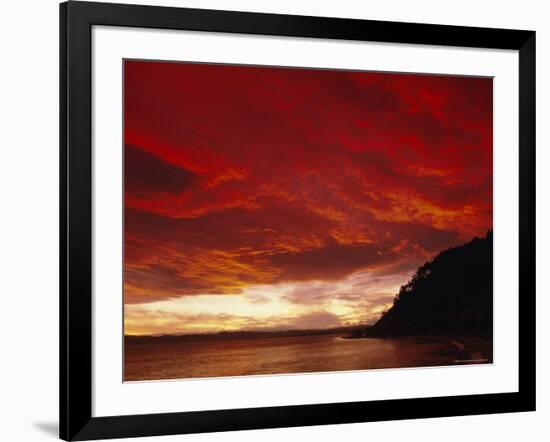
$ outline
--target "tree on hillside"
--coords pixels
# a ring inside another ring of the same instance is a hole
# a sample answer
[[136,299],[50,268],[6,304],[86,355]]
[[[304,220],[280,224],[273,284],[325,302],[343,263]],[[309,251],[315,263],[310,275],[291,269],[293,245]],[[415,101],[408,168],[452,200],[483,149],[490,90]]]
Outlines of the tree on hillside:
[[419,267],[408,283],[401,287],[393,302],[393,306],[366,332],[370,335],[404,335],[450,333],[491,333],[493,317],[492,279],[493,275],[492,238],[492,230],[483,238],[476,238],[461,246],[449,248],[438,255],[431,261]]

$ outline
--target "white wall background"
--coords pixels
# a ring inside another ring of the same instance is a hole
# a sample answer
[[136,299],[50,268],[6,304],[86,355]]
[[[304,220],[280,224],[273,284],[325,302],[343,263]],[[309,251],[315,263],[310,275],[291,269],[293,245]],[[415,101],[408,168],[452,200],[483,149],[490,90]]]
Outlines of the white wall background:
[[[39,441],[57,438],[58,308],[58,8],[56,0],[28,0],[23,2],[3,2],[1,8],[0,123],[0,336],[1,350],[0,377],[0,441]],[[538,377],[538,412],[531,413],[406,421],[167,437],[146,439],[153,441],[231,442],[295,440],[398,440],[417,441],[512,440],[525,439],[536,441],[548,440],[549,433],[550,405],[548,371],[550,367],[550,322],[544,323],[550,303],[548,297],[550,282],[545,278],[550,266],[550,234],[544,227],[550,225],[550,173],[550,154],[547,148],[550,142],[550,9],[545,1],[469,0],[446,2],[435,0],[388,0],[372,2],[345,0],[264,0],[140,1],[136,3],[357,18],[532,29],[537,30],[537,186],[537,215]]]

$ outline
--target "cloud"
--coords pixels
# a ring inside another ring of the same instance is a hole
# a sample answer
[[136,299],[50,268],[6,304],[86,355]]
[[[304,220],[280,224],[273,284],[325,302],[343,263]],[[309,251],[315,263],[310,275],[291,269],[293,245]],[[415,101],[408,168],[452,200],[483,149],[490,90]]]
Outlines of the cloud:
[[309,283],[313,286],[286,295],[288,303],[313,305],[331,299],[359,301],[362,293],[382,293],[371,278],[363,288],[333,293],[331,283],[366,272],[404,282],[415,268],[445,248],[484,233],[492,224],[492,80],[479,78],[193,64],[127,61],[125,65],[125,283],[127,304],[153,303],[160,300],[214,294],[238,296],[250,286]]
[[157,156],[149,151],[131,145],[125,144],[124,164],[125,190],[127,195],[132,197],[149,198],[157,193],[164,194],[179,194],[188,189],[198,180],[198,176],[191,171],[174,165]]
[[214,314],[210,313],[190,314],[171,311],[153,310],[131,306],[127,306],[125,312],[125,334],[130,335],[155,335],[170,334],[193,333],[201,333],[215,331],[235,330],[245,328],[252,328],[261,326],[262,322],[250,316],[238,315],[223,313]]
[[212,313],[190,314],[170,311],[150,310],[139,307],[127,307],[125,317],[125,334],[130,335],[139,335],[144,334],[151,335],[213,332],[239,330],[260,331],[299,330],[334,328],[344,325],[339,316],[333,313],[322,311],[315,311],[286,318],[279,317],[257,318],[252,316],[224,313],[210,314]]
[[338,327],[342,325],[340,318],[335,314],[324,311],[318,311],[305,314],[289,320],[281,326],[290,329],[318,329]]
[[300,252],[279,254],[271,256],[271,261],[277,266],[283,269],[278,277],[279,281],[308,280],[335,280],[361,269],[374,268],[382,263],[390,261],[393,257],[391,253],[375,245],[351,246],[330,244],[324,247]]

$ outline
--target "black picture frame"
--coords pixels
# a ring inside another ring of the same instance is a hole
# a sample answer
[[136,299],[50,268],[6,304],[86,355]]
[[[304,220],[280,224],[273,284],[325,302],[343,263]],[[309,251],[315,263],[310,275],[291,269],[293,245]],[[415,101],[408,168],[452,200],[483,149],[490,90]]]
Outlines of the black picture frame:
[[[332,18],[174,8],[70,1],[60,6],[60,437],[66,440],[82,440],[330,424],[527,411],[535,410],[535,31],[530,31]],[[91,30],[94,25],[168,29],[401,43],[516,50],[519,54],[519,286],[519,392],[506,393],[272,407],[139,415],[92,417],[92,137]]]

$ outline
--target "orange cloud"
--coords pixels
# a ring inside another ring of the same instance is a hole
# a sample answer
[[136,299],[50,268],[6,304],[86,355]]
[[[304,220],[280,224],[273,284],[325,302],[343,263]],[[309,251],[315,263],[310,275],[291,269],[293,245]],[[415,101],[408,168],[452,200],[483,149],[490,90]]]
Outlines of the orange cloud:
[[[403,283],[411,270],[443,249],[482,234],[492,226],[492,79],[478,78],[152,62],[125,61],[125,303],[135,305],[205,295],[241,296],[248,288],[265,285],[339,282],[358,274],[398,275]],[[364,318],[357,309],[337,315],[340,323]],[[239,328],[247,323],[234,319]],[[365,301],[356,299],[357,307]]]

